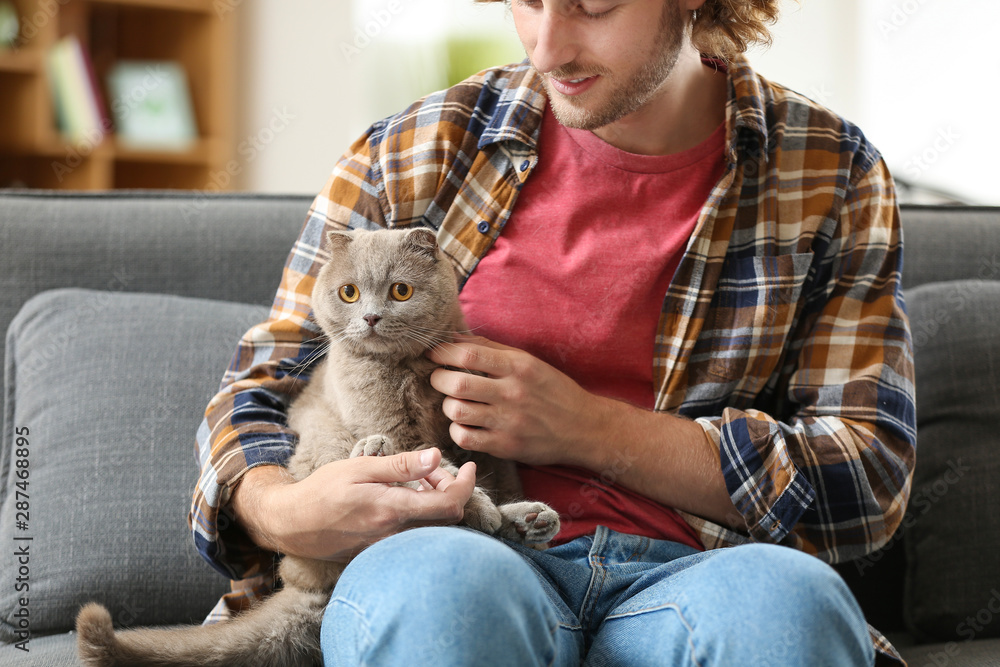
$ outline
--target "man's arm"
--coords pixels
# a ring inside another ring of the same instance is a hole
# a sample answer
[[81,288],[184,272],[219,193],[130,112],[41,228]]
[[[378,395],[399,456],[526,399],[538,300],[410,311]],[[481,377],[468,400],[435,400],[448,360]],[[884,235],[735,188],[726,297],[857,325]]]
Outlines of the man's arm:
[[[271,551],[311,558],[346,562],[364,548],[389,535],[421,525],[458,523],[475,485],[475,463],[467,462],[454,477],[440,467],[441,450],[432,448],[384,457],[363,457],[330,463],[318,469],[306,479],[296,482],[284,468],[277,466],[261,466],[248,471],[230,502],[236,521],[256,544]],[[398,484],[424,479],[423,488],[418,491]]]
[[561,371],[523,351],[478,337],[467,337],[455,344],[434,349],[430,356],[436,363],[486,373],[485,377],[438,368],[432,376],[432,385],[446,395],[443,410],[452,421],[451,436],[462,447],[533,465],[575,465],[598,473],[607,472],[619,483],[658,502],[720,522],[733,519],[736,512],[729,497],[719,463],[718,451],[699,424],[673,415],[649,411],[622,402],[588,393]]

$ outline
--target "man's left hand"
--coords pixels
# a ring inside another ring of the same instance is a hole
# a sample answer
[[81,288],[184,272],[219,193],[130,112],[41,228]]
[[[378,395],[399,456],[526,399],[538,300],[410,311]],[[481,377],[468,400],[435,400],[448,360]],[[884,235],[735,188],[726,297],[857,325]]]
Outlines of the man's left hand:
[[431,360],[444,366],[483,373],[486,377],[447,368],[438,368],[431,375],[431,385],[445,395],[443,411],[452,422],[450,433],[456,444],[463,448],[535,465],[562,464],[586,466],[593,452],[588,443],[594,442],[597,429],[608,424],[601,416],[606,414],[606,400],[588,392],[564,373],[527,352],[480,337],[460,336],[452,343],[433,348],[427,355]]

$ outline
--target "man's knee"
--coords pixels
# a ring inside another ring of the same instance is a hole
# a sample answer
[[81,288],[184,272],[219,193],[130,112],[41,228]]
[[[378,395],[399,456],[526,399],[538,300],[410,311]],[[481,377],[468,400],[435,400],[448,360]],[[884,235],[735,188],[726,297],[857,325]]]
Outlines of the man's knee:
[[775,586],[789,592],[803,592],[831,590],[848,593],[848,588],[840,576],[832,567],[815,557],[792,548],[763,544],[741,546],[727,551],[743,563],[741,567],[751,573],[762,586],[770,587]]
[[387,538],[371,546],[356,557],[345,570],[334,591],[333,599],[346,600],[366,609],[378,609],[382,614],[407,613],[413,610],[415,601],[431,599],[438,609],[449,606],[459,609],[469,605],[502,607],[506,605],[518,605],[541,595],[540,583],[530,567],[521,556],[500,541],[478,532],[455,527],[430,527],[410,530]]
[[848,587],[834,569],[813,556],[785,547],[754,544],[721,550],[705,563],[708,567],[698,580],[707,583],[704,599],[688,596],[694,607],[688,610],[700,617],[702,630],[709,630],[715,635],[708,639],[703,632],[701,638],[706,655],[715,654],[716,661],[708,660],[708,664],[726,664],[723,657],[736,650],[757,656],[749,664],[806,664],[809,655],[825,655],[824,661],[811,664],[872,664],[873,651],[863,615]]
[[507,650],[512,658],[504,664],[531,665],[533,654],[552,655],[556,617],[534,572],[521,556],[498,540],[476,532],[453,527],[415,529],[382,540],[358,555],[347,567],[335,589],[323,621],[322,646],[329,664],[389,664],[405,654],[411,664],[432,664],[441,655],[465,657],[457,663],[482,664],[483,657]]
[[411,589],[426,591],[428,586],[482,585],[491,586],[496,581],[504,581],[530,574],[530,568],[520,556],[500,541],[475,531],[454,527],[430,527],[409,530],[382,540],[359,554],[346,569],[341,579],[345,584],[360,576],[365,581],[379,587],[390,585],[396,590]]
[[[728,550],[727,556],[735,560],[732,576],[740,578],[740,572],[745,572],[749,585],[744,587],[743,610],[754,610],[767,618],[786,640],[793,643],[800,641],[802,629],[806,627],[839,638],[839,643],[857,644],[866,649],[870,643],[864,615],[847,585],[832,567],[812,556],[789,548],[772,545],[747,545]],[[773,651],[781,648],[773,645]]]

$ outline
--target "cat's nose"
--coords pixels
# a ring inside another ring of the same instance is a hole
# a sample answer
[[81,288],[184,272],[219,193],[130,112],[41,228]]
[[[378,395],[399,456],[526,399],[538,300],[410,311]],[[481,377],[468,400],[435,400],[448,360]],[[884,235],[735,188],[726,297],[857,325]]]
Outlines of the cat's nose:
[[376,314],[367,314],[362,318],[367,322],[370,327],[374,327],[382,318]]

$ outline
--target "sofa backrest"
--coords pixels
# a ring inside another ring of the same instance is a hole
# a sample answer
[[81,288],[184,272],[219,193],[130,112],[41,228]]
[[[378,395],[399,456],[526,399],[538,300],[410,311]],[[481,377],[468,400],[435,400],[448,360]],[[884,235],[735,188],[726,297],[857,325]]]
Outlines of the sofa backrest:
[[[306,195],[265,195],[182,193],[131,191],[104,193],[14,191],[0,193],[0,332],[6,332],[13,317],[30,297],[49,289],[75,287],[121,292],[149,292],[266,305],[272,302],[284,262],[306,218],[313,197]],[[0,344],[0,368],[4,368],[4,349]]]
[[906,289],[929,283],[959,280],[1000,280],[1000,207],[923,206],[905,205],[901,207],[904,245],[903,284]]
[[[35,191],[0,192],[0,332],[4,332],[25,301],[48,288],[76,287],[123,292],[151,292],[264,305],[271,304],[286,257],[307,215],[312,195],[265,195],[146,191],[95,193]],[[930,282],[964,279],[1000,280],[1000,208],[978,207],[902,206],[905,245],[904,284],[907,288]],[[4,349],[0,344],[0,368],[4,367]]]

